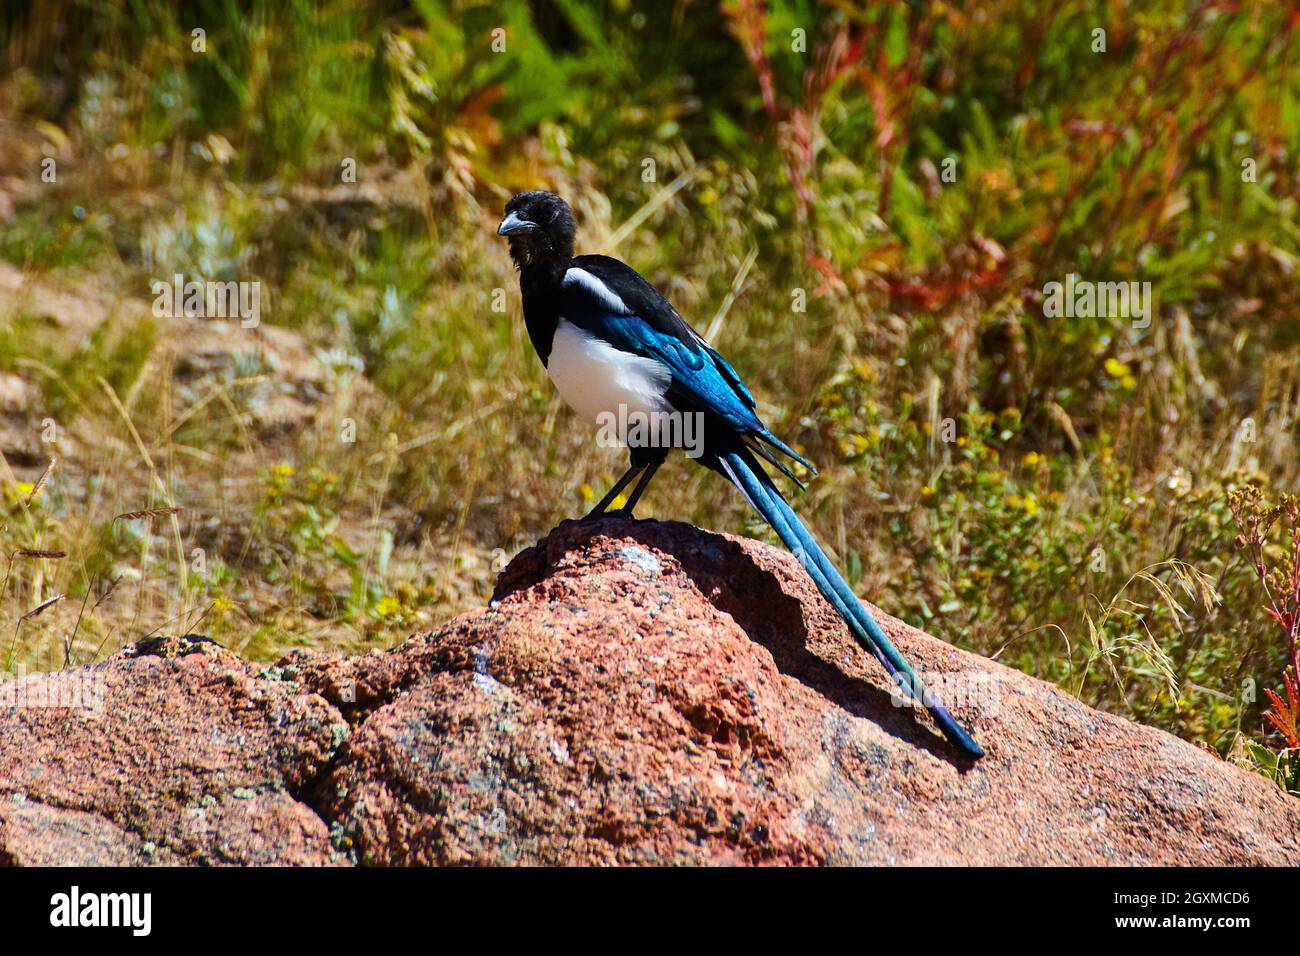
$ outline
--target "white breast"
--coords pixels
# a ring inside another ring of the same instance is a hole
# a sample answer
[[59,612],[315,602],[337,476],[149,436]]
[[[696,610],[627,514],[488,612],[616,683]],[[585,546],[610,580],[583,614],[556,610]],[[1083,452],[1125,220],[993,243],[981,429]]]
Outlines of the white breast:
[[[665,366],[654,360],[622,351],[561,318],[557,325],[547,366],[548,373],[566,402],[585,418],[595,422],[602,413],[610,413],[621,419],[634,412],[640,414],[667,411],[670,407],[664,396],[672,375]],[[620,416],[620,404],[625,410]]]

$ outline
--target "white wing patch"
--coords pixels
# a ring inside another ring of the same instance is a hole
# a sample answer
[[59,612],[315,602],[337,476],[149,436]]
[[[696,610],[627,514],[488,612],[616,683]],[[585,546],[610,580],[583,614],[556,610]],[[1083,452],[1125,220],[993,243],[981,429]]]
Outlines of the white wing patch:
[[[595,422],[602,413],[612,413],[622,421],[630,413],[648,413],[668,411],[671,407],[664,395],[672,379],[670,370],[658,361],[623,351],[561,318],[554,334],[547,370],[565,401],[584,417]],[[620,416],[620,406],[624,406],[625,412]]]
[[599,278],[587,270],[577,267],[571,267],[566,272],[561,284],[568,287],[577,286],[581,287],[603,305],[616,314],[623,315],[631,314],[631,311],[620,297]]

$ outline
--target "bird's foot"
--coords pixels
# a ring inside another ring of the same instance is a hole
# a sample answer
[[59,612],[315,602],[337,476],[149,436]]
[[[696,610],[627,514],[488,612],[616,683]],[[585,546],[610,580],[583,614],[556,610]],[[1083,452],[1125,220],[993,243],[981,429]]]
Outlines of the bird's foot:
[[631,509],[623,508],[619,509],[607,509],[602,511],[594,509],[579,520],[583,522],[591,522],[598,521],[604,518],[619,518],[627,520],[636,520],[634,515]]

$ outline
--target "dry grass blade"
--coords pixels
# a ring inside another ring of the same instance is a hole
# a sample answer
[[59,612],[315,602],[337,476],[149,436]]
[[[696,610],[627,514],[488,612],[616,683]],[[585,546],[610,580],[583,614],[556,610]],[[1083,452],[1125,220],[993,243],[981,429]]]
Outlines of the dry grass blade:
[[651,197],[616,230],[604,245],[603,251],[610,253],[624,240],[633,233],[656,211],[693,180],[699,170],[693,166],[685,170],[666,186]]
[[38,616],[51,607],[64,599],[65,594],[59,594],[43,602],[25,613],[18,621],[23,622]]
[[[1147,566],[1134,573],[1106,604],[1094,597],[1101,614],[1095,619],[1090,611],[1085,614],[1092,651],[1090,663],[1099,659],[1106,665],[1116,685],[1123,686],[1120,665],[1132,671],[1134,665],[1124,665],[1126,651],[1150,667],[1150,675],[1158,678],[1165,686],[1171,698],[1177,698],[1179,683],[1172,658],[1151,631],[1146,614],[1156,608],[1125,597],[1125,592],[1137,582],[1150,585],[1169,612],[1169,618],[1176,631],[1183,632],[1182,621],[1188,614],[1169,584],[1158,575],[1165,571],[1171,573],[1178,587],[1188,595],[1198,600],[1207,612],[1220,600],[1211,579],[1194,567],[1174,558]],[[1117,618],[1126,618],[1135,622],[1146,639],[1134,634],[1122,634],[1111,639],[1107,630],[1108,623]],[[1077,693],[1081,693],[1083,686],[1081,681]]]
[[1044,407],[1046,412],[1061,428],[1076,455],[1083,454],[1083,445],[1068,413],[1060,405],[1053,401],[1048,401]]
[[22,558],[41,559],[61,559],[67,557],[67,552],[59,550],[17,549],[13,554],[14,557]]
[[50,480],[58,462],[58,457],[56,455],[51,457],[50,461],[40,477],[36,482],[26,500],[26,503],[29,507],[33,501],[41,492]]
[[115,516],[113,520],[131,520],[163,516],[176,515],[185,511],[185,507],[171,507],[167,508],[158,508],[122,513]]
[[748,276],[758,256],[758,247],[752,247],[746,256],[733,279],[729,290],[709,325],[705,335],[705,340],[716,346],[723,324],[737,297],[740,293]]
[[[167,486],[159,474],[154,461],[128,412],[110,383],[103,376],[97,376],[97,381],[116,409],[135,444],[141,459],[148,467],[153,484],[162,500],[170,502],[172,498]],[[136,515],[140,518],[154,514],[170,515],[176,555],[177,583],[182,592],[186,591],[187,571],[180,525],[176,517],[183,509],[169,507],[168,509],[154,510]]]
[[111,581],[103,595],[98,598],[92,608],[92,611],[97,609],[102,604],[113,594],[124,575],[120,575]]

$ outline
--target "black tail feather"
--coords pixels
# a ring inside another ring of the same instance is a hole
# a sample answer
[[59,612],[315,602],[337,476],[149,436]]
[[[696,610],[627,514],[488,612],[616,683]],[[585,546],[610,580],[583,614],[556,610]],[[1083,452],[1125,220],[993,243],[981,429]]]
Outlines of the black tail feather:
[[757,438],[747,445],[754,452],[777,469],[784,476],[793,482],[800,490],[804,490],[805,486],[785,463],[768,447],[761,443]]

